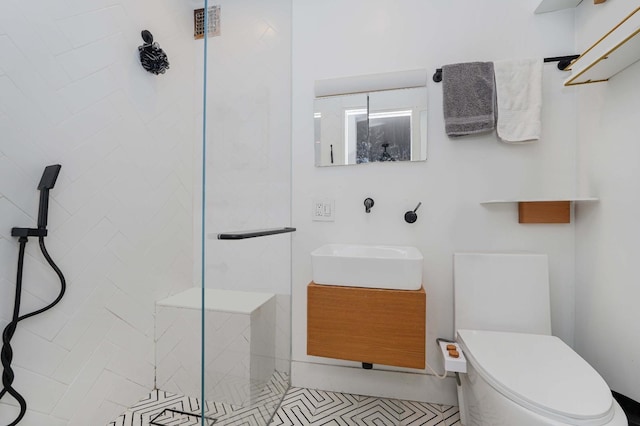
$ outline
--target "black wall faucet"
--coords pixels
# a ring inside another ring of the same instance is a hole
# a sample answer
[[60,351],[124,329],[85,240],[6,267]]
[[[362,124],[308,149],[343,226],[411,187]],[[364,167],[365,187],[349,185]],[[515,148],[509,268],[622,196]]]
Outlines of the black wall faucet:
[[416,212],[421,205],[423,203],[419,202],[415,209],[412,211],[407,211],[404,216],[404,220],[408,223],[413,223],[417,221],[417,214]]
[[366,213],[370,213],[372,208],[374,204],[374,200],[371,198],[366,198],[364,201],[365,211]]

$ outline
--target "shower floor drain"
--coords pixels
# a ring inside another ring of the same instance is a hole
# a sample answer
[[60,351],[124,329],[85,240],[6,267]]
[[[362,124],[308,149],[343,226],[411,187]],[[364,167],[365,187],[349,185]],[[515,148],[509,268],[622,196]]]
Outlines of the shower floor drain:
[[[191,425],[196,426],[201,424],[202,415],[166,408],[150,420],[149,424],[156,426],[167,426],[176,425],[187,426]],[[210,417],[204,417],[205,423],[206,426],[213,426],[217,419]]]

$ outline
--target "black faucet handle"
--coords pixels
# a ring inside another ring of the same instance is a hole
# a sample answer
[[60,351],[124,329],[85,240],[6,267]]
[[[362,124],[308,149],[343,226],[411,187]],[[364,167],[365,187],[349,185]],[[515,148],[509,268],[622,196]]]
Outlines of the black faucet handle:
[[404,220],[408,223],[413,223],[417,221],[417,216],[416,211],[418,210],[422,203],[420,201],[413,211],[407,211],[404,216]]
[[370,213],[371,209],[372,208],[374,204],[374,200],[371,198],[366,198],[364,201],[365,208],[365,212],[368,213]]

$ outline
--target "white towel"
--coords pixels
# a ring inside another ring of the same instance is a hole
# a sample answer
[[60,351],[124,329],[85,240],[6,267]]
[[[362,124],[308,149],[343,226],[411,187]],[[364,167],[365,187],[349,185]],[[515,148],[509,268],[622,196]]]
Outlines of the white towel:
[[539,59],[525,59],[523,60],[510,60],[494,62],[498,116],[497,125],[497,133],[501,140],[508,143],[517,143],[536,140],[540,138],[541,132],[542,78],[543,61]]

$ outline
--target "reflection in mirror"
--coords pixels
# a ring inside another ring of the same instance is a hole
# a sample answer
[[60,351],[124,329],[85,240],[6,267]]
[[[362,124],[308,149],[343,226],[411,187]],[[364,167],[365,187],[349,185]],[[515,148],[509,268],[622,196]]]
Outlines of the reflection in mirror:
[[355,164],[356,150],[356,140],[358,136],[358,122],[367,121],[367,102],[368,98],[366,94],[336,96],[316,99],[314,105],[315,137],[315,152],[316,166],[322,166]]
[[427,143],[427,96],[426,87],[383,91],[366,94],[336,96],[316,99],[314,119],[315,123],[315,152],[316,166],[342,165],[392,161],[426,161]]
[[370,161],[426,161],[427,133],[427,87],[416,88],[375,92],[369,93],[369,131]]
[[366,127],[363,130],[363,138],[359,138],[357,148],[357,154],[356,163],[364,163],[376,161],[407,161],[411,160],[411,122],[412,110],[406,110],[404,111],[374,112],[369,112],[369,117],[368,136]]

